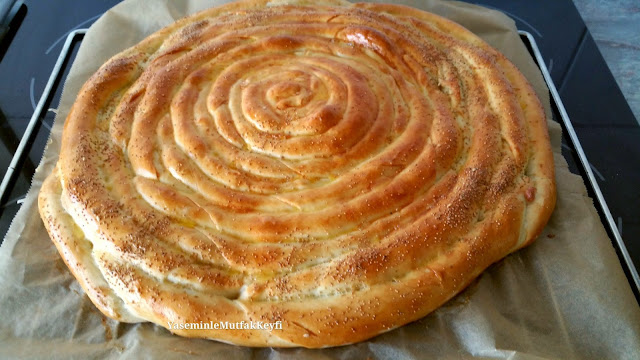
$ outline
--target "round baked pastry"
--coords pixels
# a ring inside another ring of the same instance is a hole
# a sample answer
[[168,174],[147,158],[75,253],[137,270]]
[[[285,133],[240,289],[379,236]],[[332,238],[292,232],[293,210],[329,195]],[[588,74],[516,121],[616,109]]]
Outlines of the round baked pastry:
[[[48,232],[67,265],[95,305],[108,317],[125,322],[153,322],[183,336],[208,338],[241,345],[325,347],[358,342],[423,317],[462,290],[489,265],[535,240],[556,204],[553,163],[543,109],[526,79],[506,58],[463,27],[435,15],[404,6],[377,4],[351,4],[339,1],[280,1],[252,0],[209,9],[179,21],[110,59],[84,84],[66,120],[59,161],[40,191],[39,208]],[[229,330],[213,324],[226,322],[243,330]],[[281,324],[281,329],[265,329],[266,324]]]

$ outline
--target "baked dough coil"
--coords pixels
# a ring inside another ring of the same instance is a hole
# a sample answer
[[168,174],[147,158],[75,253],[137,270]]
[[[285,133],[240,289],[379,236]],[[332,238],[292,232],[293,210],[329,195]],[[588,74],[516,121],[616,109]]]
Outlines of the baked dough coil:
[[109,317],[126,322],[150,321],[160,325],[226,321],[282,322],[282,330],[170,329],[177,334],[252,346],[332,346],[358,342],[423,317],[462,290],[489,265],[533,241],[547,222],[555,203],[553,162],[543,110],[529,83],[506,58],[461,26],[429,13],[403,6],[326,1],[309,5],[307,1],[270,2],[254,0],[214,8],[176,22],[109,60],[84,85],[66,120],[59,161],[42,188],[39,201],[42,218],[63,259],[97,307]]

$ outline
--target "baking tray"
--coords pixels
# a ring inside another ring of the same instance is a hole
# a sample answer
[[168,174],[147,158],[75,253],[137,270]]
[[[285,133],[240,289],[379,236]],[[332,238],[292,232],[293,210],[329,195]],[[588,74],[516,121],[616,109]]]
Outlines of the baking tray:
[[550,93],[552,111],[554,119],[562,125],[563,133],[562,142],[563,154],[569,165],[570,170],[579,174],[583,178],[589,195],[594,201],[595,207],[613,244],[626,276],[637,301],[640,305],[640,277],[621,236],[618,228],[594,175],[594,171],[581,145],[571,121],[568,115],[533,35],[529,32],[520,30],[518,33],[541,71]]
[[[533,35],[525,31],[519,31],[519,35],[539,68],[550,92],[551,104],[554,119],[561,124],[563,131],[562,146],[563,154],[572,171],[581,175],[585,183],[589,196],[593,199],[597,211],[614,246],[628,281],[637,300],[640,304],[640,277],[634,265],[599,186],[595,178],[594,173],[577,136]],[[73,53],[74,44],[82,40],[88,29],[78,29],[69,33],[42,94],[33,113],[0,186],[0,199],[4,199],[5,194],[10,191],[15,178],[16,172],[29,152],[35,134],[40,128],[37,123],[42,118],[45,106],[50,100],[59,84],[64,82],[59,79],[65,67],[71,63],[70,59]],[[17,199],[18,203],[23,199]]]

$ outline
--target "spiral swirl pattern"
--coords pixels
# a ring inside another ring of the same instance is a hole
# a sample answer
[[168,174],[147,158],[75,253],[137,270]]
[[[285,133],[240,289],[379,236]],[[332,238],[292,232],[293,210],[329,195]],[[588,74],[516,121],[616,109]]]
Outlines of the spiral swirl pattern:
[[437,16],[402,6],[332,2],[311,6],[303,3],[275,4],[253,0],[211,9],[175,23],[108,61],[84,86],[68,117],[58,166],[43,187],[39,201],[43,219],[62,256],[96,305],[108,316],[127,322],[152,321],[159,324],[210,321],[284,321],[283,331],[176,331],[183,335],[212,338],[239,344],[314,347],[343,344],[362,340],[419,318],[449,299],[492,263],[532,241],[545,224],[555,203],[552,161],[542,108],[526,80],[504,57],[463,28]]

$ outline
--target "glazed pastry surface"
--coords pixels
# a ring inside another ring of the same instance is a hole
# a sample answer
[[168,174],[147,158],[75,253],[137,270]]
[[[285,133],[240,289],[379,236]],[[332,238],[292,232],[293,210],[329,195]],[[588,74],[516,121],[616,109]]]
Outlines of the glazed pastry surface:
[[544,112],[528,81],[506,58],[463,27],[441,17],[404,6],[365,3],[250,0],[206,10],[172,24],[110,59],[83,86],[66,120],[59,161],[39,193],[40,215],[60,254],[93,303],[108,317],[125,322],[152,322],[161,325],[209,322],[282,322],[282,330],[169,329],[182,336],[207,338],[246,346],[323,347],[359,342],[423,317],[460,292],[488,266],[533,241],[542,230],[555,206],[554,168]]

